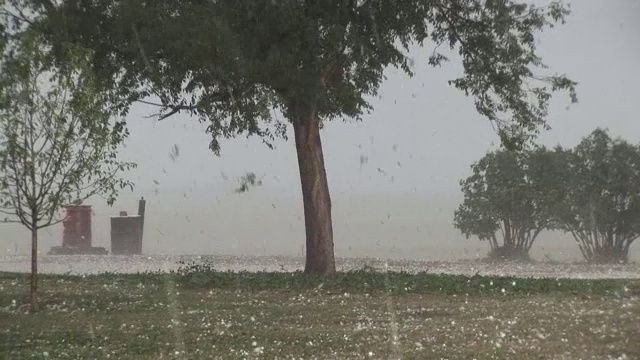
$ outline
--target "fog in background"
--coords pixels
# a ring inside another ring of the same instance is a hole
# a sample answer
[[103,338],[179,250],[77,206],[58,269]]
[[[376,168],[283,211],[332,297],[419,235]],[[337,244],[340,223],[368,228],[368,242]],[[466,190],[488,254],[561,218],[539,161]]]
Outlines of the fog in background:
[[[329,122],[322,132],[326,164],[332,196],[335,246],[337,257],[357,257],[364,256],[429,259],[473,258],[486,255],[489,246],[474,238],[466,239],[452,226],[453,212],[462,199],[458,182],[470,174],[470,165],[498,145],[498,138],[489,122],[476,113],[472,99],[447,85],[447,81],[460,75],[462,71],[457,56],[439,69],[430,68],[426,63],[432,48],[413,50],[416,75],[411,79],[395,69],[389,69],[378,98],[371,100],[375,110],[360,123],[350,120]],[[210,138],[198,120],[183,114],[159,122],[146,117],[157,109],[137,104],[129,114],[128,123],[131,135],[121,153],[122,159],[138,162],[138,168],[126,176],[137,184],[134,192],[124,192],[111,209],[102,198],[93,198],[85,203],[93,205],[93,245],[110,249],[109,217],[123,210],[136,213],[138,199],[143,195],[147,201],[143,250],[147,254],[302,255],[304,236],[302,197],[293,141],[278,141],[272,152],[257,138],[240,138],[223,141],[221,158],[207,149]],[[632,142],[640,142],[638,107],[640,99],[640,0],[576,0],[566,24],[541,35],[540,54],[553,71],[565,73],[578,82],[579,103],[568,107],[569,100],[565,93],[555,97],[549,118],[552,129],[540,135],[540,142],[547,145],[573,146],[598,126],[608,128],[612,136],[621,136]],[[542,233],[531,254],[538,259],[580,259],[580,253],[571,236],[560,233]],[[6,253],[28,254],[31,237],[17,224],[0,224],[0,240]],[[243,194],[234,193],[239,177],[251,171],[263,179],[263,185]],[[41,231],[41,254],[62,241],[62,228],[58,225]],[[640,260],[640,243],[631,246],[631,260]],[[177,157],[170,157],[175,145],[180,150]]]

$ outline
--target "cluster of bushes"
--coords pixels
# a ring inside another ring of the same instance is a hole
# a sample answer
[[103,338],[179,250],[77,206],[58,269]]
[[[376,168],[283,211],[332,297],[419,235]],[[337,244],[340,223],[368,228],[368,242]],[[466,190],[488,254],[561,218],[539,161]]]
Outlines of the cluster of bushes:
[[542,230],[562,230],[572,235],[586,261],[594,263],[611,263],[628,262],[629,247],[640,235],[640,146],[631,144],[619,138],[612,139],[606,130],[598,128],[572,149],[539,147],[518,151],[502,150],[491,152],[472,165],[472,175],[460,182],[464,199],[454,214],[454,226],[467,237],[474,236],[490,244],[490,258],[527,260],[532,246]]

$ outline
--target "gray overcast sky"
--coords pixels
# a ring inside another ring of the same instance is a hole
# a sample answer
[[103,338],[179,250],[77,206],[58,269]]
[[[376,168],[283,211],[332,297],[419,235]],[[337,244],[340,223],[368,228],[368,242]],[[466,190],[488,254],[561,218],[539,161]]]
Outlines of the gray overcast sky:
[[[461,199],[458,182],[469,174],[469,167],[497,142],[497,137],[488,121],[476,113],[471,99],[446,84],[461,73],[461,67],[456,58],[438,70],[425,65],[430,49],[416,49],[412,54],[416,61],[416,76],[410,79],[391,68],[381,88],[380,98],[372,101],[375,110],[360,123],[336,121],[327,125],[322,133],[326,163],[332,195],[336,252],[338,256],[460,257],[487,250],[478,240],[465,240],[451,225],[453,211]],[[279,141],[276,150],[270,151],[257,139],[240,138],[222,142],[222,157],[215,157],[208,149],[209,137],[196,119],[181,115],[159,122],[146,118],[154,109],[138,105],[127,118],[131,136],[121,156],[138,163],[138,169],[129,176],[137,185],[135,192],[123,194],[114,208],[107,208],[99,198],[89,202],[94,205],[94,245],[109,247],[109,216],[120,210],[135,211],[137,198],[144,195],[148,202],[144,247],[145,253],[300,254],[304,236],[299,178],[293,142]],[[640,125],[637,108],[640,98],[640,0],[575,0],[567,23],[541,35],[540,53],[553,72],[565,73],[578,82],[579,103],[567,108],[569,98],[561,93],[553,102],[549,122],[553,129],[539,137],[543,144],[572,146],[598,126],[609,128],[612,134],[634,142],[640,141]],[[533,251],[540,255],[555,246],[578,254],[572,239],[560,234],[544,235]],[[238,177],[250,171],[264,177],[264,186],[241,195],[231,193]],[[0,230],[5,237],[25,240],[14,242],[21,252],[27,253],[29,236],[18,227],[8,226]],[[42,249],[61,243],[60,226],[44,231]],[[175,162],[169,156],[175,144],[181,151]],[[360,155],[368,156],[368,162],[361,166]]]

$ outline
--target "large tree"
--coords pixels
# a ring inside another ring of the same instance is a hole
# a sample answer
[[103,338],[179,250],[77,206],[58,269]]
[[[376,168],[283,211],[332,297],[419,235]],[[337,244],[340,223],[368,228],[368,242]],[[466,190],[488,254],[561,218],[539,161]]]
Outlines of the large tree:
[[30,312],[37,311],[38,257],[38,231],[61,221],[60,213],[64,205],[78,204],[95,195],[104,196],[111,205],[119,190],[131,184],[117,176],[120,172],[134,166],[116,159],[117,148],[127,134],[122,122],[113,122],[110,112],[105,107],[105,94],[97,92],[89,71],[81,71],[86,60],[84,52],[77,48],[68,58],[71,62],[64,72],[50,67],[40,36],[36,33],[28,31],[12,40],[10,52],[4,56],[0,69],[0,210],[4,222],[19,222],[30,231],[32,252],[30,298]]
[[491,152],[472,165],[472,175],[460,182],[464,198],[463,202],[454,213],[454,225],[467,237],[476,236],[482,241],[487,241],[490,246],[490,257],[496,259],[506,259],[525,260],[529,259],[529,251],[542,230],[555,228],[554,212],[557,208],[558,195],[562,195],[564,174],[563,165],[564,151],[558,147],[552,151],[542,147],[526,151],[517,151],[503,150]]
[[[559,89],[569,90],[574,101],[574,83],[563,76],[549,75],[536,51],[537,33],[563,20],[569,10],[559,2],[551,2],[547,7],[538,7],[514,0],[463,0],[441,1],[413,0],[280,0],[223,1],[115,0],[77,0],[73,1],[23,0],[33,5],[31,12],[42,15],[32,24],[48,36],[54,46],[72,42],[94,50],[94,69],[108,89],[120,89],[123,111],[134,101],[158,102],[162,119],[181,110],[190,112],[209,124],[207,131],[212,135],[211,150],[219,152],[219,139],[240,134],[257,135],[269,143],[276,136],[284,136],[287,122],[293,126],[303,196],[306,232],[306,272],[331,277],[335,272],[330,194],[326,176],[320,132],[323,122],[335,118],[359,118],[371,109],[368,99],[377,93],[386,67],[395,66],[412,76],[409,47],[430,42],[457,50],[464,67],[464,74],[448,83],[474,98],[477,111],[496,124],[504,145],[519,146],[544,125],[550,94]],[[441,65],[447,58],[436,50],[427,61],[434,66]],[[282,112],[286,121],[280,121],[274,112]]]
[[573,235],[585,259],[590,262],[627,262],[630,245],[640,236],[640,148],[619,138],[612,139],[606,130],[598,128],[580,142],[572,151],[567,163],[568,172],[570,176],[564,184],[565,195],[559,198],[557,216],[561,227]]

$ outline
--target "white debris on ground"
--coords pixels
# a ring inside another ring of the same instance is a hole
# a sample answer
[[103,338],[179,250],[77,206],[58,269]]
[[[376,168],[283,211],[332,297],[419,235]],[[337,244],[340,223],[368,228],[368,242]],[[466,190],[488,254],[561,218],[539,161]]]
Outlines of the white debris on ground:
[[[283,271],[290,272],[304,269],[304,259],[300,257],[274,257],[202,255],[203,256],[147,255],[132,256],[94,255],[55,256],[43,255],[39,257],[39,269],[40,273],[63,274],[133,273],[176,270],[185,264],[208,264],[219,271],[244,271],[257,272],[261,271],[276,272]],[[405,271],[410,273],[423,272],[468,275],[530,277],[601,279],[620,278],[640,278],[640,263],[613,265],[592,265],[581,263],[536,262],[527,264],[515,263],[490,263],[477,260],[443,261],[391,260],[369,258],[338,258],[336,262],[339,270],[357,270],[365,267],[378,270]],[[30,256],[0,256],[0,271],[15,272],[30,272]]]

